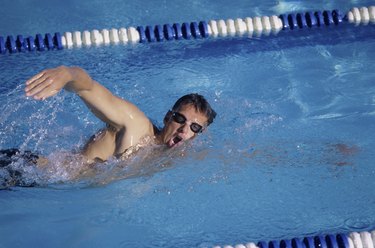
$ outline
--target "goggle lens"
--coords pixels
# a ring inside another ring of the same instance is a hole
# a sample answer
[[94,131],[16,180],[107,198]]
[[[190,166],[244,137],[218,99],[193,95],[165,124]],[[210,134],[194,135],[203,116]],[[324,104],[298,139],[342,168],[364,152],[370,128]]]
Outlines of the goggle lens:
[[[185,124],[187,120],[185,116],[177,112],[173,112],[172,118],[174,119],[172,120],[179,124]],[[203,128],[202,126],[196,123],[191,123],[190,128],[192,132],[197,133],[201,132]]]

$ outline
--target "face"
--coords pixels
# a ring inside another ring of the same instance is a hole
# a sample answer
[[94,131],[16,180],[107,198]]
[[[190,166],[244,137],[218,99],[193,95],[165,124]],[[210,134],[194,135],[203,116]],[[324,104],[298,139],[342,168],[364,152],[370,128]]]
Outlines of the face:
[[169,148],[181,145],[185,141],[194,138],[201,131],[199,127],[202,127],[202,131],[206,126],[208,118],[204,114],[200,113],[195,110],[194,106],[190,105],[185,105],[177,112],[173,112],[169,113],[165,122],[165,126],[163,130],[163,141]]

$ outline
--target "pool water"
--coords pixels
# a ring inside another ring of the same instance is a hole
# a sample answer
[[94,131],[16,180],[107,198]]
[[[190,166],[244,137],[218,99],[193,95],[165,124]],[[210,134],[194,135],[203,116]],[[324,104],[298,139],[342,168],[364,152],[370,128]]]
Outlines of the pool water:
[[[46,246],[53,247],[200,247],[296,237],[326,233],[349,232],[355,230],[371,230],[375,228],[375,176],[374,161],[375,105],[374,26],[344,27],[328,28],[249,39],[240,37],[152,44],[86,48],[70,50],[1,55],[0,60],[1,75],[0,90],[0,149],[19,148],[40,153],[55,162],[44,173],[25,166],[25,180],[36,180],[41,187],[13,187],[0,191],[0,247]],[[73,180],[69,173],[75,172],[74,162],[68,169],[59,166],[63,159],[79,149],[92,134],[103,126],[87,109],[77,96],[64,92],[43,102],[27,99],[23,92],[23,82],[41,70],[61,65],[81,66],[94,78],[116,94],[138,105],[153,120],[160,126],[165,113],[179,96],[196,91],[206,96],[219,115],[207,131],[192,142],[175,151],[166,151],[155,161],[147,161],[148,150],[128,163],[113,160],[97,166],[95,173]],[[278,14],[296,11],[338,8],[345,11],[355,6],[369,6],[371,1],[298,2],[294,1],[192,1],[125,3],[113,0],[104,5],[99,1],[57,1],[39,2],[18,0],[0,10],[0,35],[33,35],[47,32],[85,30],[152,24]],[[22,161],[14,166],[23,166]]]

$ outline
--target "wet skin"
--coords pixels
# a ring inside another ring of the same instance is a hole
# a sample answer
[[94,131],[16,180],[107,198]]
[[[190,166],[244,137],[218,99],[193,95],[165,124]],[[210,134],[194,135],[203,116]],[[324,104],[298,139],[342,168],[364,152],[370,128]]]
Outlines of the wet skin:
[[199,134],[192,132],[190,125],[193,123],[199,124],[204,128],[207,124],[207,117],[203,114],[195,110],[194,106],[190,105],[185,105],[177,112],[182,115],[186,118],[186,122],[182,124],[175,122],[172,117],[172,113],[170,111],[167,115],[164,122],[165,125],[159,138],[160,141],[170,147],[174,147],[180,145],[185,141],[196,137]]
[[178,112],[186,118],[186,123],[178,123],[173,120],[173,114],[169,110],[164,119],[164,126],[159,133],[155,133],[152,123],[142,111],[138,107],[131,103],[114,95],[106,88],[91,78],[83,69],[76,67],[71,67],[61,66],[56,68],[45,70],[26,81],[25,91],[26,96],[34,98],[36,100],[43,100],[53,96],[63,89],[76,93],[89,108],[91,112],[101,120],[107,124],[107,128],[103,130],[87,143],[82,152],[89,164],[98,159],[102,161],[106,160],[112,156],[119,156],[124,153],[135,147],[141,147],[152,143],[165,144],[169,147],[173,147],[181,145],[185,141],[191,139],[198,135],[191,130],[190,126],[193,122],[204,127],[207,125],[207,117],[203,114],[196,111],[194,107],[190,105],[185,105],[180,108]]

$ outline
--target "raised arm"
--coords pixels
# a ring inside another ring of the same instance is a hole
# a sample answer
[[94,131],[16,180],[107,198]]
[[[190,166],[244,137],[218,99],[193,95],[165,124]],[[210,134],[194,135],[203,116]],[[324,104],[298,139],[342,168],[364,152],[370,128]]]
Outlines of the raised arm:
[[56,94],[63,88],[69,91],[76,92],[95,115],[103,121],[111,125],[116,128],[133,128],[138,129],[140,124],[150,123],[148,119],[136,106],[129,102],[115,96],[107,89],[91,78],[83,69],[76,67],[71,67],[62,66],[55,68],[42,71],[26,81],[26,86],[25,88],[26,96],[32,97],[37,100],[43,100]]

